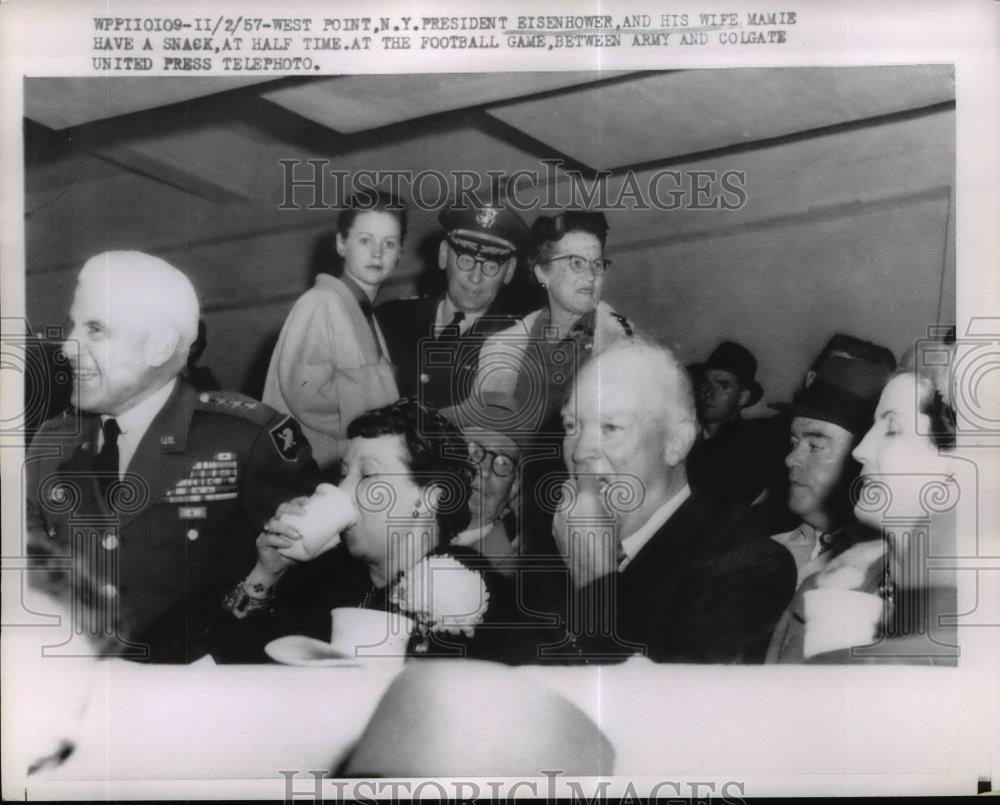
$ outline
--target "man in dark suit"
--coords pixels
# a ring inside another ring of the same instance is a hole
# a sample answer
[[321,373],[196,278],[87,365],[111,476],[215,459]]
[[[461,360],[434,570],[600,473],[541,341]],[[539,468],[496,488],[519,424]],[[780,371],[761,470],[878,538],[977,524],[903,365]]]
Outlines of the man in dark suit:
[[137,252],[108,252],[89,259],[80,273],[70,314],[72,328],[65,344],[73,374],[72,409],[42,425],[29,450],[26,472],[28,552],[39,581],[68,600],[77,628],[111,642],[111,654],[166,663],[191,661],[206,653],[200,641],[223,596],[254,564],[256,535],[281,501],[309,492],[316,483],[310,449],[295,420],[241,394],[198,391],[181,375],[198,327],[199,303],[188,277],[159,258]]
[[697,430],[692,390],[686,370],[666,348],[635,341],[615,346],[583,365],[563,413],[565,426],[564,459],[571,475],[564,491],[567,502],[554,517],[553,536],[567,560],[572,591],[568,624],[578,650],[589,660],[606,660],[637,652],[658,661],[691,662],[760,661],[774,624],[795,590],[795,565],[786,549],[767,540],[742,540],[735,521],[714,517],[708,499],[688,487],[685,463]]
[[478,366],[479,351],[487,337],[509,326],[518,318],[501,300],[501,291],[514,277],[518,252],[527,238],[528,228],[516,213],[499,205],[465,205],[448,208],[438,218],[446,233],[439,247],[438,265],[446,273],[447,287],[444,295],[391,301],[380,306],[377,315],[393,361],[397,367],[397,385],[402,396],[413,397],[441,409],[458,405],[468,397]]

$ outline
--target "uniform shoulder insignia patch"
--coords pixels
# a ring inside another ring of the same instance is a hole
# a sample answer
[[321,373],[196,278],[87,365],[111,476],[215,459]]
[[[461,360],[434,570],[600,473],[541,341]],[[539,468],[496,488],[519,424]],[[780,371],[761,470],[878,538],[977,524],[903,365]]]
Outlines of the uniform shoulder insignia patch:
[[292,462],[296,461],[300,450],[307,442],[296,419],[290,416],[286,416],[268,431],[277,452],[284,460]]

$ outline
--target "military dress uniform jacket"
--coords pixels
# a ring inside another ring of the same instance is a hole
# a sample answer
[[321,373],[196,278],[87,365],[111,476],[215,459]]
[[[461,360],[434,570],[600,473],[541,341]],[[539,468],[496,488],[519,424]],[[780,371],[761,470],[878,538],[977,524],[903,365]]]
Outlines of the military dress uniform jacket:
[[44,423],[29,451],[26,471],[28,552],[34,567],[48,571],[80,617],[103,618],[117,630],[111,641],[121,656],[160,662],[187,662],[205,653],[200,641],[224,594],[254,566],[256,536],[281,502],[312,491],[317,480],[310,449],[295,420],[241,394],[226,392],[199,392],[181,378],[144,435],[117,489],[113,485],[104,498],[92,469],[98,443],[100,416],[70,412]]
[[503,312],[496,302],[464,333],[459,334],[447,329],[435,334],[438,307],[442,296],[388,301],[379,307],[376,314],[388,345],[389,353],[397,368],[397,382],[401,396],[416,398],[439,409],[457,406],[468,397],[478,369],[480,349],[488,337],[513,325],[520,317]]

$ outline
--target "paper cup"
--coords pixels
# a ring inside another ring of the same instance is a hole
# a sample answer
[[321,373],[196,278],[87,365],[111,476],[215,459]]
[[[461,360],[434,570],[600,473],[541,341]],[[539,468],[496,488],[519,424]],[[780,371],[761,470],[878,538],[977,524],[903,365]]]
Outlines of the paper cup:
[[880,596],[852,590],[822,588],[807,591],[803,595],[805,626],[803,650],[804,657],[808,658],[817,654],[870,644],[874,640],[883,615],[885,602]]
[[359,608],[337,608],[332,610],[331,648],[339,655],[346,658],[377,659],[402,663],[405,659],[408,642],[415,625],[412,619],[399,613]]
[[306,511],[301,515],[286,514],[281,517],[282,521],[294,527],[301,535],[301,539],[294,541],[291,546],[279,549],[279,553],[299,561],[309,561],[339,545],[341,532],[354,523],[356,518],[355,510],[352,498],[335,486],[323,483],[319,485],[304,507]]

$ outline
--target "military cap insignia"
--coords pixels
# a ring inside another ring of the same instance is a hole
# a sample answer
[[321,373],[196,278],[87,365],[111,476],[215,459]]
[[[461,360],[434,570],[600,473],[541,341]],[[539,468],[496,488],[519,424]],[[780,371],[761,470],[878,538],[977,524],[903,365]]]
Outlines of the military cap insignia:
[[299,450],[303,445],[305,441],[298,422],[292,416],[287,416],[271,429],[269,433],[276,450],[284,461],[295,461]]
[[491,228],[496,221],[500,213],[499,208],[489,207],[484,207],[476,214],[476,222],[481,226],[485,228]]

